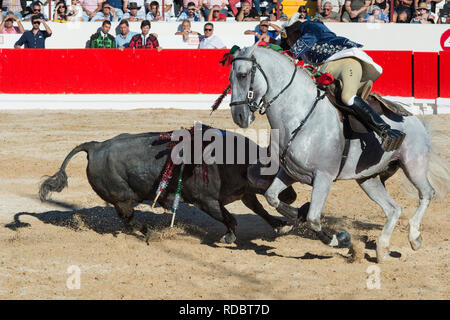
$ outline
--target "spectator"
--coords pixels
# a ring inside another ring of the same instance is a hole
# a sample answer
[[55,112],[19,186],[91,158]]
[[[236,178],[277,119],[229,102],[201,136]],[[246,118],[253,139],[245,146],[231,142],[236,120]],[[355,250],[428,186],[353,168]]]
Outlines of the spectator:
[[[373,3],[371,4],[378,6],[383,14],[389,17],[390,13],[390,0],[373,0]],[[388,21],[389,23],[389,20]]]
[[204,26],[204,35],[200,35],[200,38],[199,49],[225,49],[226,47],[222,41],[219,37],[213,34],[214,30],[214,28],[213,24],[208,22]]
[[438,13],[438,24],[449,24],[450,22],[450,0],[447,0],[443,7],[442,8]]
[[413,0],[395,0],[395,7],[393,15],[393,22],[400,23],[409,23],[412,17],[413,13],[412,4],[413,6]]
[[309,16],[307,13],[307,8],[303,5],[299,6],[299,7],[297,12],[292,15],[293,19],[303,22],[306,21],[311,20],[310,14]]
[[[26,6],[26,0],[2,0],[2,4],[0,7],[0,11],[2,15],[2,18],[5,18],[7,15],[12,14],[18,18],[21,19],[23,18],[22,14],[25,10]],[[6,8],[6,10],[2,9]]]
[[122,18],[122,20],[135,21],[144,21],[145,19],[145,15],[141,10],[142,7],[137,4],[136,2],[131,2],[127,7],[127,8],[129,11],[124,14]]
[[429,13],[433,15],[437,15],[437,10],[435,10],[439,7],[442,7],[445,4],[446,0],[414,0],[414,8],[418,8],[420,3],[423,2],[425,2],[429,11]]
[[[37,17],[32,17],[32,30],[24,32],[20,38],[15,44],[15,48],[20,48],[23,44],[25,48],[41,48],[39,49],[45,48],[45,40],[53,34],[51,30],[44,20]],[[45,29],[44,31],[40,31],[40,23],[44,24]]]
[[32,5],[32,13],[29,14],[24,17],[23,21],[31,21],[33,16],[43,20],[48,20],[46,16],[41,12],[42,10],[41,6],[39,2],[34,2]]
[[371,2],[370,0],[346,0],[344,6],[344,12],[342,16],[342,21],[345,22],[364,22],[364,19],[367,14],[367,10]]
[[[283,6],[280,2],[280,6],[279,8],[280,12],[280,16],[279,21],[287,21],[288,19],[287,15],[283,12]],[[270,21],[276,21],[276,7],[271,11],[273,12],[269,11],[269,17]]]
[[178,16],[177,21],[186,20],[186,19],[192,21],[204,21],[204,19],[200,10],[195,4],[194,2],[189,2],[187,10],[187,14],[186,11],[184,11]]
[[83,8],[83,13],[82,13],[84,21],[90,21],[98,11],[101,11],[102,7],[102,3],[106,0],[81,0],[82,10]]
[[[250,7],[253,7],[252,0],[228,0],[229,2],[229,8],[230,8],[232,12],[235,17],[238,15],[238,9],[236,6],[240,1],[241,8],[242,10],[242,6],[244,2],[248,2],[250,5]],[[255,7],[256,14],[258,12]],[[258,14],[259,17],[262,14]]]
[[333,7],[331,1],[327,1],[323,3],[322,12],[317,11],[314,17],[314,20],[324,22],[340,22],[340,16],[338,12],[333,11]]
[[[317,0],[317,11],[315,12],[323,13],[324,9],[324,3],[326,2],[330,2],[332,6],[332,11],[340,15],[339,16],[341,18],[345,1],[346,0]],[[385,1],[387,0],[383,0],[381,1]]]
[[123,20],[119,23],[119,27],[120,33],[116,36],[115,40],[117,48],[124,49],[124,48],[128,48],[130,42],[133,36],[137,34],[136,32],[132,32],[129,28],[129,24],[127,20]]
[[227,17],[227,15],[223,13],[222,14],[221,7],[218,5],[214,5],[212,8],[212,10],[209,10],[209,13],[207,21],[226,21]]
[[[276,14],[276,10],[277,2],[279,0],[268,0],[267,3],[268,3],[266,9],[265,7],[265,12],[261,15],[265,15],[268,16],[273,13]],[[282,3],[280,3],[280,13],[282,10],[281,11],[282,6]]]
[[182,35],[183,37],[183,41],[188,41],[190,36],[193,35],[199,35],[199,33],[191,30],[191,24],[190,20],[185,19],[184,21],[183,19],[181,26],[181,30],[175,33],[175,35]]
[[228,13],[227,7],[228,3],[228,0],[203,0],[202,5],[202,12],[204,17],[209,17],[209,16],[211,9],[217,6],[219,7],[219,10],[221,14],[225,15],[225,19],[227,17]]
[[59,2],[56,6],[53,16],[53,22],[57,22],[64,23],[68,21],[68,15],[67,17],[68,10],[66,4],[63,2]]
[[[172,8],[174,5],[172,4],[174,4],[173,0],[164,0],[164,5],[165,7],[163,11],[164,11],[164,16],[166,16],[167,15],[170,19],[171,15]],[[162,6],[162,0],[146,0],[146,8],[149,13],[151,10],[151,6],[152,2],[157,2],[160,9]],[[167,19],[166,17],[165,19]]]
[[129,5],[130,4],[133,2],[135,2],[137,6],[138,7],[140,8],[137,15],[139,18],[140,19],[145,19],[146,14],[145,5],[145,0],[133,0],[127,1],[129,0],[123,0],[124,6],[123,5],[124,13],[124,14],[130,12]]
[[369,23],[388,23],[389,21],[389,17],[385,15],[377,5],[371,5],[368,10],[368,14],[366,16],[364,20]]
[[69,21],[74,21],[72,22],[79,21],[84,21],[83,14],[83,9],[80,3],[80,0],[71,0],[71,4],[68,8],[68,17]]
[[197,10],[201,10],[202,6],[204,0],[183,0],[183,7],[182,11],[186,12],[187,13],[189,5],[190,6],[192,2],[193,3]]
[[255,9],[251,7],[251,3],[247,1],[243,1],[241,4],[241,8],[239,12],[236,17],[236,21],[259,21],[260,19],[259,15]]
[[[260,22],[259,27],[255,28],[255,30],[248,30],[244,31],[244,34],[251,34],[255,36],[255,42],[263,41],[264,42],[269,43],[278,44],[278,41],[276,39],[280,33],[281,30],[279,26],[275,24],[270,23],[268,18]],[[276,30],[269,30],[269,27],[271,27]]]
[[91,22],[109,21],[112,22],[117,21],[117,16],[114,8],[106,1],[102,3],[102,10],[97,12],[91,19]]
[[149,20],[144,20],[141,24],[141,29],[142,33],[133,36],[129,44],[129,48],[134,48],[138,49],[140,48],[155,49],[155,48],[159,51],[163,50],[162,49],[159,45],[157,38],[154,34],[150,34],[149,32],[151,27],[151,24]]
[[[19,18],[13,14],[11,14],[13,13],[9,14],[4,18],[0,24],[0,33],[5,34],[23,34],[24,32],[24,28]],[[13,26],[14,22],[15,20],[18,26]]]
[[421,2],[416,10],[416,14],[414,18],[411,19],[410,23],[430,24],[434,24],[434,16],[431,15],[428,8],[427,9],[427,5],[425,2]]
[[107,1],[114,10],[116,14],[117,20],[118,21],[120,21],[122,18],[124,14],[123,7],[124,5],[123,0],[107,0]]
[[110,34],[109,33],[111,26],[111,22],[108,20],[104,20],[101,27],[101,30],[94,34],[90,37],[90,48],[116,48],[115,38]]
[[[163,21],[163,18],[160,12],[159,7],[159,3],[156,1],[152,1],[150,4],[150,10],[147,15],[146,18],[148,20],[152,22]],[[170,21],[170,13],[166,12],[164,17],[164,21]]]

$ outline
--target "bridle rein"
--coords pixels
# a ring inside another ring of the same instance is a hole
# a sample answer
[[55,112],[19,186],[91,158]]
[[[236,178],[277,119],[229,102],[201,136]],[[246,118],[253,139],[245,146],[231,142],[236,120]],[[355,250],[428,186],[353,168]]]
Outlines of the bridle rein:
[[[230,102],[230,107],[238,105],[246,104],[249,108],[251,112],[259,111],[261,115],[265,114],[268,109],[277,98],[287,90],[287,89],[292,83],[295,77],[297,70],[297,66],[294,66],[294,70],[290,80],[288,84],[275,96],[268,102],[266,102],[266,96],[269,89],[269,82],[266,74],[259,64],[256,60],[253,55],[250,57],[237,57],[233,59],[231,63],[233,64],[235,61],[240,60],[248,61],[252,63],[251,74],[250,86],[246,96],[246,100],[240,101]],[[261,72],[267,84],[267,88],[258,105],[256,101],[253,85],[257,68]]]

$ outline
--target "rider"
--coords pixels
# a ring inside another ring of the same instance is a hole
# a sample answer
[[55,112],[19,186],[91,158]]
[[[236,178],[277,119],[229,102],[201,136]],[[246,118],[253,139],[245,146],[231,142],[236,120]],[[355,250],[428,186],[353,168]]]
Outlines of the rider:
[[362,45],[351,41],[346,38],[337,36],[322,23],[317,21],[290,21],[282,33],[290,50],[296,59],[300,59],[319,68],[321,72],[327,72],[342,81],[341,101],[352,109],[363,123],[378,134],[382,139],[383,150],[390,151],[398,148],[403,140],[405,134],[398,130],[392,129],[357,93],[362,84],[369,80],[374,81],[382,74],[382,68],[378,65],[361,49]]

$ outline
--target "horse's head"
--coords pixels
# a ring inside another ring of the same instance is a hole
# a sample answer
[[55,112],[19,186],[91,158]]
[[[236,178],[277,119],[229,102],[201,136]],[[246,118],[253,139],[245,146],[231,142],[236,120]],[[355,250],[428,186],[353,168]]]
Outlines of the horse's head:
[[258,109],[267,90],[267,79],[265,74],[256,60],[253,54],[258,44],[257,42],[251,47],[245,48],[242,50],[235,52],[229,79],[230,81],[232,93],[230,106],[234,122],[242,128],[246,128],[252,123],[255,118],[254,113]]

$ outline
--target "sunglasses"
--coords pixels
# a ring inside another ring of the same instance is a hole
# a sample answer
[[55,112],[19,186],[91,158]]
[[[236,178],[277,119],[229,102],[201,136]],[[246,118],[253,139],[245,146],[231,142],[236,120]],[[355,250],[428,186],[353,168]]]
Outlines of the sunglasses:
[[261,24],[261,27],[270,27],[266,24]]
[[38,24],[39,26],[40,22],[39,21],[35,21],[31,24]]
[[209,28],[205,28],[204,31],[213,31],[213,29]]
[[33,12],[40,12],[42,10],[40,9],[33,9]]
[[191,9],[188,9],[188,11],[195,11],[195,8]]

